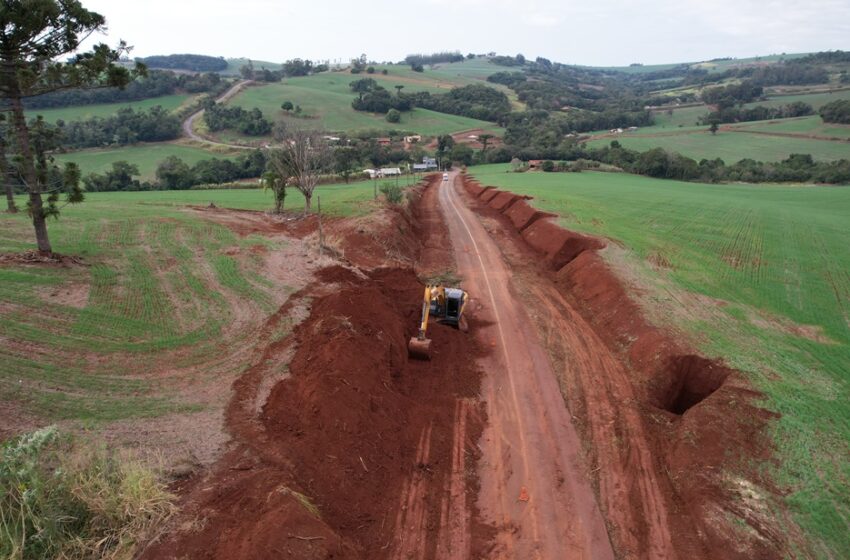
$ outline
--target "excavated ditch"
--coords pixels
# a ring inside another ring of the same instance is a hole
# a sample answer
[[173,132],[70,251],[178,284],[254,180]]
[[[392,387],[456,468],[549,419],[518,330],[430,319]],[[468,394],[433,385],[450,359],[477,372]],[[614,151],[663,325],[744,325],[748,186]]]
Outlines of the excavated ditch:
[[[771,460],[772,450],[765,435],[767,423],[776,415],[759,407],[759,396],[739,373],[720,362],[703,357],[669,331],[650,324],[625,287],[599,254],[606,241],[565,230],[549,219],[554,216],[533,208],[524,197],[485,186],[464,174],[462,184],[480,213],[500,221],[517,246],[544,259],[516,257],[549,281],[569,305],[577,311],[629,372],[630,392],[636,396],[638,416],[649,447],[668,513],[668,523],[676,555],[692,558],[785,558],[793,537],[782,532],[777,520],[784,514],[770,511],[779,503],[762,495],[756,504],[729,480],[751,481],[764,490],[776,487],[756,466]],[[579,386],[566,388],[565,399],[586,417],[579,419],[591,457],[611,442],[592,439],[606,431],[589,429],[600,422],[611,422],[610,416],[596,417],[598,407],[585,396],[594,393],[579,380]],[[629,527],[612,527],[612,540],[622,556],[649,557],[656,555],[648,548],[650,523]],[[629,491],[624,494],[603,484],[601,492],[614,491],[618,496],[600,497],[601,503],[619,503],[618,507],[645,511],[640,493]],[[641,486],[640,473],[629,485]],[[729,521],[735,516],[745,528]],[[599,379],[590,382],[604,384],[609,381]],[[627,455],[614,461],[630,461]]]
[[[411,267],[360,269],[335,265],[319,271],[315,283],[294,296],[269,322],[271,328],[286,320],[292,308],[309,306],[309,315],[287,338],[270,343],[234,386],[228,426],[233,438],[231,450],[208,471],[187,486],[180,513],[162,537],[145,549],[142,559],[360,558],[429,558],[464,557],[459,550],[447,551],[447,543],[461,542],[472,553],[487,542],[489,532],[472,518],[474,495],[465,500],[464,493],[475,493],[477,444],[485,418],[478,399],[481,374],[475,362],[483,351],[470,334],[435,323],[428,331],[434,345],[431,362],[407,360],[407,341],[417,328],[423,286]],[[385,230],[353,236],[358,249],[346,251],[347,256],[362,254],[371,265],[384,248],[365,246],[395,235],[394,247],[413,248],[404,257],[412,262],[418,257],[420,228],[415,211],[399,210],[380,223]],[[288,376],[274,384],[258,415],[251,412],[264,373],[288,369]]]

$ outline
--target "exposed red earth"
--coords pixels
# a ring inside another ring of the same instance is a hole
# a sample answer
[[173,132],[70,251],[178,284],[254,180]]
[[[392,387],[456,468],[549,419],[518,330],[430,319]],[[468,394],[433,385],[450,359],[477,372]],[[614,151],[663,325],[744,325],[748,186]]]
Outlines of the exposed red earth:
[[[149,559],[356,558],[372,559],[781,558],[788,551],[790,535],[780,531],[767,501],[758,494],[770,481],[759,479],[750,462],[771,457],[762,432],[769,415],[755,404],[757,395],[737,372],[700,356],[673,334],[650,324],[601,256],[607,241],[565,231],[521,196],[484,187],[454,172],[446,182],[435,176],[416,189],[409,207],[324,224],[331,256],[310,285],[295,294],[268,320],[260,335],[262,351],[234,383],[226,417],[231,442],[226,453],[208,470],[181,486],[181,512],[140,557]],[[457,277],[471,296],[469,333],[432,324],[432,361],[409,361],[405,345],[417,327],[424,280]],[[283,223],[262,215],[211,211],[209,217],[245,233],[285,230],[315,242],[313,219]],[[745,520],[746,527],[732,527],[731,516]]]

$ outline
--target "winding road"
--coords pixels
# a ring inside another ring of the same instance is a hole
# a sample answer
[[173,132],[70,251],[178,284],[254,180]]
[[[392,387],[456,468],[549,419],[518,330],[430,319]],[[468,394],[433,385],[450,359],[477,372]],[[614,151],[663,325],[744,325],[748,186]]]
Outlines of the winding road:
[[[204,108],[190,115],[183,123],[182,127],[184,135],[192,140],[210,145],[238,149],[256,149],[252,147],[222,143],[201,136],[194,131],[194,122],[204,114]],[[218,103],[223,103],[236,95],[244,88],[254,82],[251,80],[241,80],[235,84],[215,100]]]

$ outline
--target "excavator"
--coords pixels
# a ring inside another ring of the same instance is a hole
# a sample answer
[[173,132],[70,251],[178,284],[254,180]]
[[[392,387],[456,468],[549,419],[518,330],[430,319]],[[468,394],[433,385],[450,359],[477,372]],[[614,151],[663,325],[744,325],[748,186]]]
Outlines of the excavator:
[[421,323],[417,336],[411,338],[408,345],[409,357],[424,360],[430,360],[431,356],[430,348],[431,340],[426,337],[426,333],[429,320],[434,319],[441,323],[454,326],[463,331],[467,331],[467,324],[463,313],[469,297],[465,290],[437,285],[427,285],[424,290]]

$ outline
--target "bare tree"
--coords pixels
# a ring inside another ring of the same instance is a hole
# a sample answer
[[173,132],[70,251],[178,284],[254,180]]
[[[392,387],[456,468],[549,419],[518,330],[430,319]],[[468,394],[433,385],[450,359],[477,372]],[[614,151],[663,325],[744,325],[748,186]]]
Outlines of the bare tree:
[[301,192],[305,199],[305,214],[310,212],[313,193],[322,173],[326,170],[331,160],[331,148],[318,132],[299,128],[284,128],[277,131],[278,146],[269,150],[268,159],[271,168],[279,177],[291,177],[294,188]]

